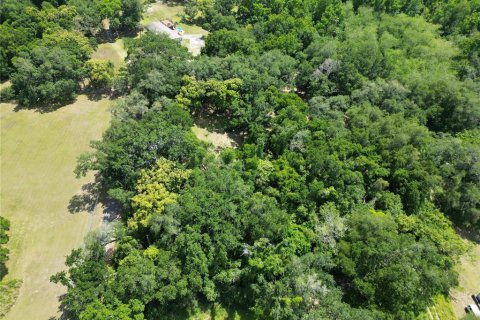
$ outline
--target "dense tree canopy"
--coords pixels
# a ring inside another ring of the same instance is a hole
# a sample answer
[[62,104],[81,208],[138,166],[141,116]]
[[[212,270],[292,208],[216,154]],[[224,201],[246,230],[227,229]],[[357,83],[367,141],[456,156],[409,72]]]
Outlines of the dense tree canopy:
[[38,47],[33,49],[30,53],[23,53],[15,60],[14,64],[16,71],[11,78],[13,89],[17,92],[19,103],[25,105],[44,105],[49,106],[59,103],[66,103],[72,101],[79,87],[79,81],[85,74],[84,68],[79,60],[68,51],[59,47]]
[[[434,296],[447,293],[458,282],[454,266],[466,247],[454,228],[480,228],[480,171],[479,145],[480,98],[478,51],[478,1],[309,1],[217,0],[187,2],[185,19],[201,24],[210,31],[201,55],[193,58],[178,42],[149,32],[127,42],[128,64],[112,84],[122,97],[112,108],[113,120],[101,141],[92,142],[93,152],[80,156],[76,172],[79,176],[90,170],[97,170],[101,189],[121,205],[121,221],[114,237],[115,249],[111,258],[105,260],[104,237],[91,238],[84,248],[74,250],[66,261],[69,270],[51,277],[69,289],[63,304],[73,319],[162,319],[179,312],[193,312],[203,305],[213,309],[217,304],[249,312],[254,319],[414,319],[430,305]],[[238,149],[227,148],[215,153],[192,133],[191,126],[200,118],[242,138]],[[82,42],[71,47],[72,32],[50,44],[69,50],[71,59],[82,59]],[[109,81],[108,67],[91,61],[87,63],[90,81]],[[132,0],[107,4],[134,11],[138,8]],[[28,66],[28,56],[14,61]],[[126,25],[126,17],[118,16],[118,23]]]
[[104,88],[112,85],[113,70],[111,66],[91,62],[86,69],[85,63],[90,57],[97,42],[116,36],[121,32],[132,34],[138,31],[143,12],[143,2],[139,0],[81,0],[55,1],[5,0],[0,3],[1,20],[0,29],[0,77],[2,81],[10,79],[13,84],[13,91],[21,105],[32,107],[49,108],[62,105],[72,100],[82,87],[82,82],[88,75],[92,87]]

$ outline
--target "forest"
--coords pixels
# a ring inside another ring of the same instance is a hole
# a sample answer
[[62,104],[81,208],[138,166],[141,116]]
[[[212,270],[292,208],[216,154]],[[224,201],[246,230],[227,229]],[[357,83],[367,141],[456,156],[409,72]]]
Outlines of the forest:
[[[113,234],[98,233],[66,258],[66,269],[50,277],[68,289],[61,306],[70,319],[89,320],[114,319],[170,319],[203,306],[214,308],[215,304],[246,312],[253,319],[417,319],[438,295],[446,295],[459,283],[455,265],[468,248],[455,229],[480,231],[480,0],[291,0],[186,0],[184,20],[209,30],[201,55],[194,57],[180,43],[163,35],[143,31],[125,42],[128,53],[125,66],[116,72],[112,64],[89,60],[99,40],[140,32],[139,24],[145,4],[139,0],[53,0],[49,1],[5,0],[0,4],[0,76],[13,84],[0,92],[2,100],[14,99],[23,107],[44,110],[61,107],[87,86],[121,97],[112,107],[112,123],[101,140],[92,142],[93,151],[80,155],[75,173],[78,177],[94,171],[101,190],[122,209]],[[241,145],[215,152],[192,132],[191,127],[199,116],[221,125],[223,130],[241,136]],[[112,257],[105,258],[105,244],[115,242]],[[7,253],[0,250],[0,277]],[[106,18],[110,24],[107,32],[102,25]],[[7,241],[0,233],[0,244]]]

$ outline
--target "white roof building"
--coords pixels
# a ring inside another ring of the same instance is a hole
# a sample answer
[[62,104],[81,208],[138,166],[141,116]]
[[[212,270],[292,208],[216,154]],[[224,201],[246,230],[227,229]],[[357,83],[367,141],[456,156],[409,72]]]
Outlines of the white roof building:
[[171,29],[161,22],[151,22],[147,27],[147,29],[153,32],[166,34],[167,35],[172,39],[181,40],[182,36],[178,34],[179,33],[175,30]]

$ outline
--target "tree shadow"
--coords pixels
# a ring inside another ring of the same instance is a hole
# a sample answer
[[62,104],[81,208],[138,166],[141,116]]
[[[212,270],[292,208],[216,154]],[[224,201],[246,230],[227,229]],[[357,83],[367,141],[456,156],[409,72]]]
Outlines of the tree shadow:
[[177,6],[184,6],[187,1],[183,0],[157,0],[156,2],[164,4],[170,7]]
[[457,232],[460,236],[462,238],[470,241],[476,244],[480,244],[480,230],[470,229],[462,229],[458,227],[455,227],[455,228]]
[[28,105],[17,103],[17,104],[14,109],[15,113],[16,112],[23,110],[33,110],[40,113],[48,113],[53,112],[61,108],[71,104],[75,103],[77,97],[75,97],[75,98],[62,101],[62,102],[46,104],[42,104]]
[[82,211],[91,212],[94,210],[99,197],[99,184],[97,180],[83,185],[81,189],[82,189],[81,193],[75,195],[71,198],[67,207],[68,211],[73,214],[73,213],[84,212]]
[[104,209],[103,210],[103,221],[108,223],[120,219],[121,214],[120,213],[122,208],[119,202],[108,198],[104,196],[102,196],[100,201],[103,205]]
[[8,273],[8,268],[5,263],[0,263],[0,282]]
[[142,31],[142,27],[134,30],[116,30],[104,29],[101,31],[95,36],[97,44],[110,43],[115,43],[118,39],[123,38],[134,38],[138,36]]
[[227,121],[224,115],[214,113],[210,111],[205,112],[201,111],[193,113],[192,117],[195,125],[201,128],[203,128],[211,132],[222,134],[225,134],[234,142],[235,146],[241,146],[245,135],[245,132],[238,130],[233,129],[228,131],[228,126]]
[[69,314],[69,312],[68,312],[65,299],[67,295],[65,294],[63,294],[58,296],[58,300],[60,303],[58,309],[59,312],[61,313],[60,316],[53,316],[48,319],[49,320],[67,320],[72,318]]
[[111,98],[110,92],[111,94],[111,92],[110,88],[97,88],[90,86],[86,86],[81,92],[81,94],[85,94],[90,101],[98,101],[106,97]]

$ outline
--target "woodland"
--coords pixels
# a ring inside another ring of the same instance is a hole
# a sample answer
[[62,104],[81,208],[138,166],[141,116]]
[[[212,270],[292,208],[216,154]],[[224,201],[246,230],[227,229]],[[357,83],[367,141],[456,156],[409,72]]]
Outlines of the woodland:
[[[209,30],[201,55],[193,57],[179,42],[147,31],[124,41],[128,52],[125,66],[116,71],[111,63],[88,60],[98,41],[138,32],[144,4],[138,0],[54,0],[45,2],[4,0],[0,5],[0,76],[13,84],[1,92],[1,100],[16,100],[21,107],[47,110],[64,105],[86,87],[121,97],[112,106],[113,121],[101,140],[92,142],[93,151],[80,155],[75,173],[78,177],[94,170],[100,190],[121,207],[113,235],[98,233],[66,258],[66,270],[53,275],[51,280],[68,288],[61,307],[69,319],[167,319],[205,307],[220,305],[247,313],[252,319],[416,319],[438,295],[446,295],[459,283],[455,265],[468,248],[455,230],[480,230],[480,0],[187,0],[183,20]],[[192,126],[199,115],[217,124],[216,129],[241,136],[241,145],[216,152],[192,133]],[[110,258],[105,258],[105,244],[113,241],[116,246]],[[0,248],[0,275],[7,255]],[[106,18],[111,23],[107,32],[101,25]],[[0,243],[6,243],[1,220]]]

